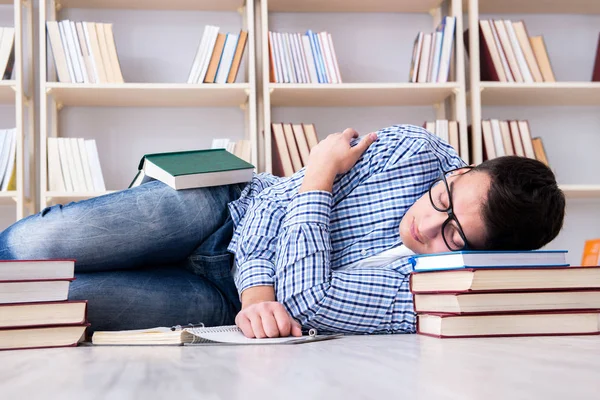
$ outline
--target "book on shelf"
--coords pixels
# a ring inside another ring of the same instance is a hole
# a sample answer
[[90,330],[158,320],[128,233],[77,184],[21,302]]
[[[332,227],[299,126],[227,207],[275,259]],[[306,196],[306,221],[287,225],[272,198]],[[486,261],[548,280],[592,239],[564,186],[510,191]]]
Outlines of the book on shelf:
[[114,331],[96,331],[92,336],[92,344],[97,345],[196,345],[206,344],[229,345],[263,345],[286,344],[300,344],[332,339],[339,337],[341,335],[321,335],[311,334],[298,337],[293,336],[276,338],[247,338],[237,326],[201,327],[160,327],[138,330]]
[[460,150],[460,146],[459,129],[458,121],[451,121],[442,119],[440,120],[430,121],[426,121],[423,126],[427,131],[437,136],[452,146],[460,157],[466,159],[470,158],[468,154],[461,154]]
[[311,149],[318,144],[318,140],[316,131],[314,124],[292,123],[272,123],[271,129],[273,137],[272,153],[273,161],[273,173],[278,176],[286,177],[290,176],[294,173],[307,165]]
[[46,22],[47,37],[54,61],[58,82],[73,83],[99,84],[114,83],[125,83],[121,70],[112,23],[88,22],[76,22],[68,20]]
[[15,51],[15,27],[2,27],[0,30],[0,75],[1,79],[6,80],[14,79]]
[[410,257],[410,261],[415,271],[443,270],[448,269],[479,268],[538,266],[567,266],[566,257],[567,250],[543,250],[521,251],[474,251],[465,250],[459,251],[430,254],[420,254]]
[[0,129],[0,191],[16,190],[16,163],[17,131],[15,127],[11,129]]
[[456,21],[456,17],[445,16],[434,32],[430,33],[419,32],[414,40],[410,71],[409,76],[409,81],[422,83],[429,82],[434,82],[443,83],[448,81],[449,77],[451,59],[452,61]]
[[235,83],[241,63],[247,42],[248,33],[242,30],[238,33],[219,33],[220,28],[212,25],[206,25],[192,64],[187,83],[191,84],[204,83]]
[[268,43],[270,75],[270,82],[275,83],[342,83],[342,78],[331,34],[327,32],[315,32],[308,30],[305,34],[284,32],[284,33],[268,31]]
[[[487,81],[536,83],[545,82],[555,82],[554,76],[542,35],[530,37],[524,21],[498,20],[479,20],[480,80]],[[467,29],[464,35],[466,46],[469,50],[469,34]]]
[[47,142],[48,168],[48,183],[50,191],[65,192],[102,192],[106,191],[103,175],[95,139],[71,138],[66,138],[48,137]]
[[224,149],[210,149],[148,154],[143,156],[139,164],[138,172],[129,187],[134,187],[139,185],[143,182],[145,177],[153,178],[162,182],[177,190],[239,183],[251,181],[254,173],[254,166]]
[[544,336],[600,334],[600,310],[592,311],[574,311],[501,314],[481,314],[461,315],[439,314],[421,314],[417,316],[417,333],[442,338],[492,337],[511,336]]
[[230,153],[249,163],[251,162],[251,157],[252,153],[251,144],[250,140],[245,139],[241,139],[236,141],[231,140],[228,138],[216,138],[212,140],[211,149],[225,149]]
[[541,137],[532,138],[530,126],[528,120],[512,121],[505,121],[494,119],[482,120],[481,124],[482,132],[483,154],[483,159],[486,160],[506,155],[516,155],[536,159],[549,165],[547,156]]
[[581,265],[584,266],[600,266],[600,239],[591,239],[585,241],[584,246]]
[[570,267],[521,267],[471,268],[448,270],[413,272],[410,277],[410,286],[412,293],[448,293],[465,292],[510,291],[534,291],[600,289],[600,267],[590,267],[572,266]]
[[598,42],[596,50],[596,54],[592,73],[592,82],[599,82],[600,80],[600,36],[599,34]]
[[546,311],[550,310],[559,311],[566,311],[600,309],[600,290],[574,290],[572,291],[535,291],[513,292],[487,292],[483,293],[469,292],[443,293],[432,294],[428,293],[414,295],[414,308],[417,313],[471,314],[476,313],[502,313]]

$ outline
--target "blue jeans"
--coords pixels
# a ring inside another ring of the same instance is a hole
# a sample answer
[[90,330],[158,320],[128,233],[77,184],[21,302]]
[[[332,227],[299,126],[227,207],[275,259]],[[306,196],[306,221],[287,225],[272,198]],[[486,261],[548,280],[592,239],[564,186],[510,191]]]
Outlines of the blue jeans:
[[88,318],[93,330],[112,330],[135,329],[201,322],[208,326],[231,324],[240,308],[239,298],[231,273],[233,255],[226,250],[233,233],[233,224],[226,205],[239,197],[244,184],[176,191],[158,181],[152,181],[137,187],[83,201],[49,207],[37,214],[20,220],[0,234],[0,259],[39,259],[62,258],[75,259],[76,280],[70,286],[69,299],[88,299]]

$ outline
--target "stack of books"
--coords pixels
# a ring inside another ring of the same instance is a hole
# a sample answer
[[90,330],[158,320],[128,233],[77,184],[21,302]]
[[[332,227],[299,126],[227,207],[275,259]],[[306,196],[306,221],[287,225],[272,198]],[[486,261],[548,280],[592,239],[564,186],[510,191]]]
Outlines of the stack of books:
[[210,25],[206,25],[197,52],[194,59],[187,83],[191,84],[208,83],[234,83],[236,79],[246,45],[248,35],[246,31],[241,31],[238,33],[219,33],[219,27]]
[[50,191],[67,192],[104,192],[106,190],[96,144],[95,139],[87,140],[80,138],[65,138],[49,137],[47,141],[48,147],[48,179]]
[[438,337],[466,337],[600,334],[600,267],[569,267],[566,263],[566,251],[495,252],[477,251],[456,252],[413,256],[414,271],[410,278],[410,289],[414,296],[414,305],[417,316],[417,333]]
[[87,301],[67,301],[70,282],[74,279],[74,260],[27,260],[25,261],[0,261],[0,350],[31,348],[75,346],[82,338],[88,324],[86,315]]
[[301,123],[297,124],[287,123],[272,123],[273,145],[272,144],[273,161],[273,174],[278,176],[287,177],[291,175],[307,165],[310,152],[312,148],[318,144],[318,138],[314,124],[305,124]]
[[518,121],[514,120],[506,121],[492,119],[482,121],[482,133],[484,156],[484,160],[486,160],[506,155],[517,155],[539,160],[549,166],[547,157],[541,137],[532,137],[529,124],[527,120]]
[[438,82],[442,83],[448,81],[453,46],[456,21],[456,17],[444,17],[444,18],[434,33],[429,33],[419,32],[414,42],[413,52],[409,77],[409,82],[418,82],[422,83],[433,82]]
[[331,35],[327,32],[316,33],[309,30],[305,34],[297,33],[284,33],[268,32],[270,68],[270,82],[275,83],[342,83],[340,70]]
[[47,35],[54,60],[59,82],[72,83],[100,84],[113,83],[124,83],[116,47],[112,23],[78,22],[64,20],[62,21],[46,21]]
[[16,157],[17,135],[16,127],[12,129],[0,129],[0,191],[16,190]]
[[466,159],[468,158],[468,154],[466,155],[460,154],[460,147],[459,130],[458,121],[452,121],[441,119],[443,120],[430,121],[426,121],[423,126],[427,131],[437,136],[443,140],[448,143],[454,148],[461,158]]
[[[524,21],[496,20],[480,20],[479,24],[480,48],[480,72],[482,81],[519,82],[531,83],[538,82],[556,82],[544,41],[542,36],[529,37]],[[468,43],[468,32],[465,32],[465,39]]]
[[0,27],[0,79],[7,80],[14,79],[13,72],[14,74],[15,54],[15,50],[14,46],[15,42],[15,27]]

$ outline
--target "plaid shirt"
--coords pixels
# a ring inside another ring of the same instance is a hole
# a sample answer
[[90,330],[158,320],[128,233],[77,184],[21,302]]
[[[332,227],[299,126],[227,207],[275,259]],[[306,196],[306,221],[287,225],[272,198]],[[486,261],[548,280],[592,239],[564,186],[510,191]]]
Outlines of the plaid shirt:
[[311,191],[298,194],[304,175],[304,169],[287,178],[280,178],[267,174],[257,174],[243,191],[239,199],[228,205],[235,227],[234,235],[228,249],[235,254],[235,281],[239,292],[257,285],[274,285],[277,300],[305,327],[327,332],[364,333],[411,333],[415,331],[415,316],[409,285],[410,265],[406,256],[384,266],[350,269],[342,268],[403,243],[398,232],[400,221],[409,207],[427,191],[431,182],[439,177],[440,167],[447,171],[465,165],[449,145],[420,127],[400,125],[380,130],[377,141],[372,144],[349,172],[335,178],[332,193],[324,191]]

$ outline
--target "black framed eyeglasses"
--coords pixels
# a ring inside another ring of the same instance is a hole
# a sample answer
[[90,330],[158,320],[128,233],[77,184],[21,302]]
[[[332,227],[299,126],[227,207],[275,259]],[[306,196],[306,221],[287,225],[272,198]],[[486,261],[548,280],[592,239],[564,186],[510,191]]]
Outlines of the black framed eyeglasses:
[[[433,208],[437,211],[447,213],[448,217],[442,225],[442,237],[446,245],[450,251],[456,251],[467,250],[470,248],[469,243],[464,233],[464,231],[453,210],[452,192],[445,176],[459,169],[449,171],[442,171],[440,177],[431,183],[428,191],[430,200]],[[443,182],[445,193],[442,189],[439,196],[432,193],[432,189],[438,184]],[[447,204],[444,203],[444,193],[447,195],[446,198]],[[473,168],[472,166],[458,168]],[[458,233],[459,238],[456,238],[456,233]]]

